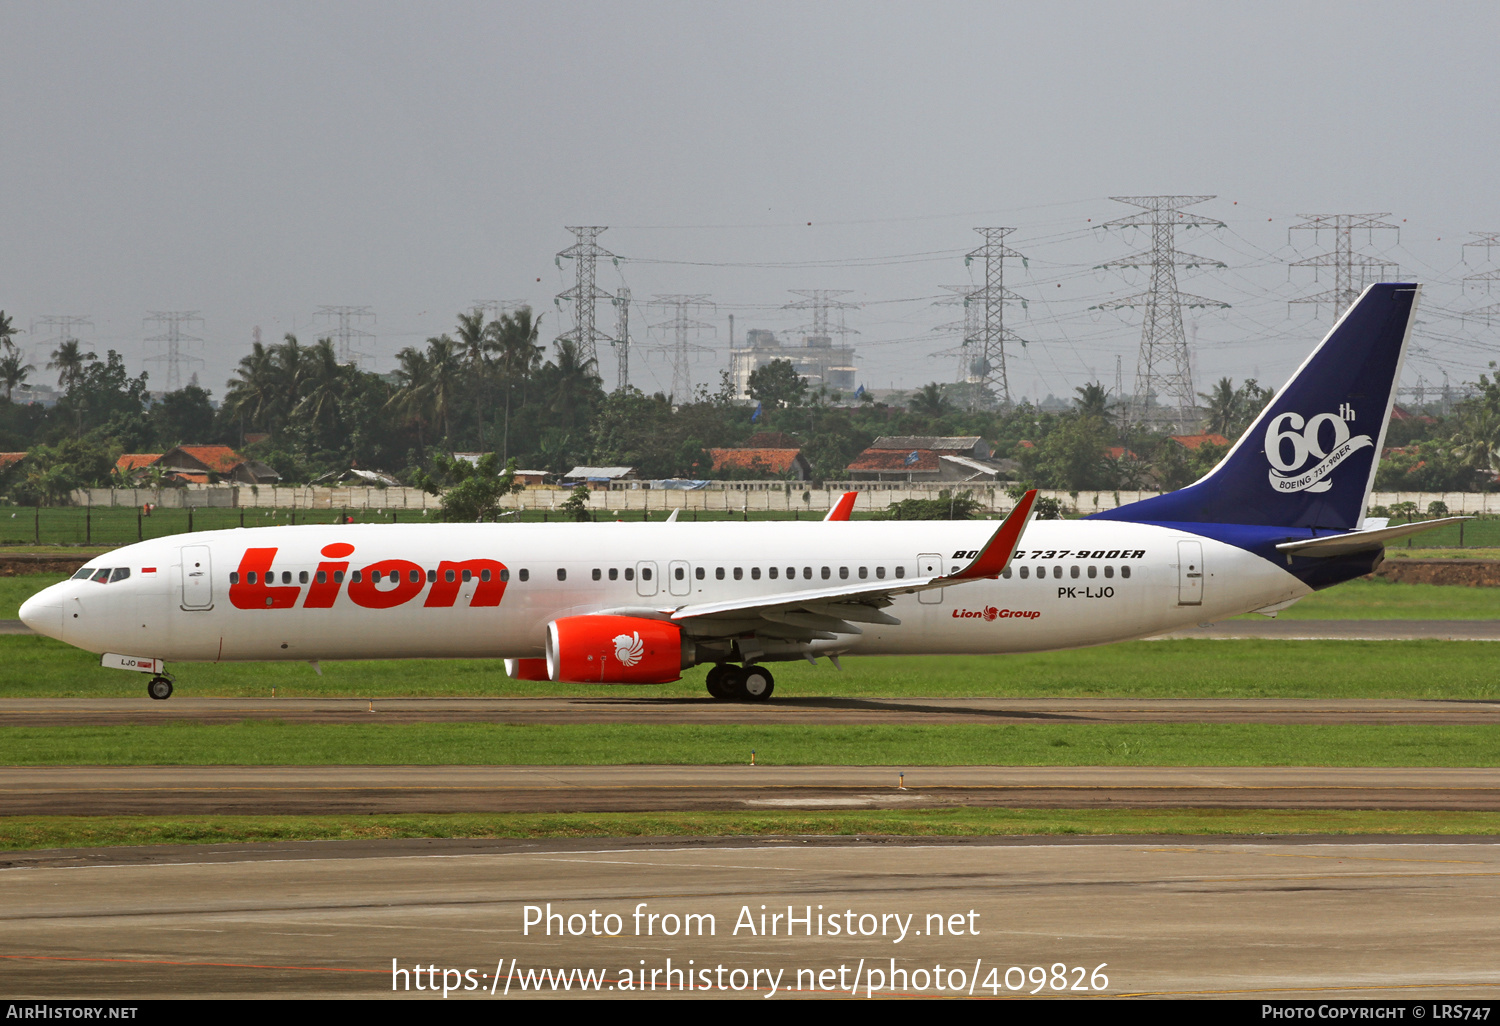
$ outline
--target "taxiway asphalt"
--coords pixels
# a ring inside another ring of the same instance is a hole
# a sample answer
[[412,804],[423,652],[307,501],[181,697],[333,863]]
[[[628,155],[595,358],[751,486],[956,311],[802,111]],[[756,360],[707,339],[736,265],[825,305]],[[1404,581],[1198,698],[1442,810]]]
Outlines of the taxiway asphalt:
[[[0,872],[0,983],[9,998],[334,997],[441,1000],[446,969],[450,1000],[585,996],[574,974],[569,989],[533,983],[539,970],[593,970],[602,996],[682,996],[771,998],[821,996],[1031,996],[1218,996],[1304,1002],[1364,998],[1493,1000],[1500,989],[1493,910],[1500,901],[1500,843],[1462,839],[1130,839],[851,839],[321,842],[26,853]],[[525,922],[553,912],[552,935]],[[683,969],[707,972],[688,993]],[[788,928],[787,909],[814,925]],[[692,936],[682,936],[688,914],[700,917]]]

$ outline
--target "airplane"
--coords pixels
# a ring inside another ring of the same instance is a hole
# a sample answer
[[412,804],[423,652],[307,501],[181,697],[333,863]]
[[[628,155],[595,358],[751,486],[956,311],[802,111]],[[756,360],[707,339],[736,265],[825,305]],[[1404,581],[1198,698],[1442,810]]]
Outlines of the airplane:
[[1183,489],[1074,520],[1033,520],[1036,491],[1027,492],[1002,522],[849,521],[854,493],[847,494],[825,522],[343,525],[249,528],[184,534],[129,545],[89,561],[75,576],[28,599],[19,614],[33,631],[101,655],[101,666],[150,673],[149,696],[165,700],[174,690],[167,662],[390,659],[501,658],[515,679],[626,685],[674,682],[690,667],[711,663],[704,682],[714,698],[763,702],[774,692],[771,662],[846,655],[1004,653],[1065,649],[1143,638],[1252,611],[1273,615],[1312,592],[1370,573],[1382,562],[1386,542],[1463,518],[1453,517],[1397,526],[1366,518],[1366,506],[1387,429],[1419,292],[1415,284],[1385,283],[1367,287],[1213,471]]

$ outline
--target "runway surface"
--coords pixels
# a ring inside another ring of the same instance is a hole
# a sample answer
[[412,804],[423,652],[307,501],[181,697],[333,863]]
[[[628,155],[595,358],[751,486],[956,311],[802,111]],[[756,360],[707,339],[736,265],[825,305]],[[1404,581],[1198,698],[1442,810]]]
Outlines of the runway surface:
[[[1363,839],[1209,841],[1180,838],[930,841],[819,839],[590,842],[420,841],[296,843],[46,853],[0,873],[0,985],[10,998],[395,997],[441,1001],[445,974],[454,1000],[641,993],[661,997],[984,996],[1215,996],[1318,1000],[1362,998],[1493,999],[1500,990],[1493,911],[1500,898],[1500,844]],[[568,971],[569,990],[560,988],[540,970]]]
[[128,815],[474,813],[868,808],[926,808],[952,806],[1091,808],[1267,808],[1500,810],[1500,769],[1260,767],[899,767],[747,766],[424,766],[0,767],[0,815]]
[[670,725],[769,724],[868,725],[872,724],[1173,723],[1385,724],[1500,724],[1500,702],[1479,700],[1277,699],[939,698],[776,697],[764,704],[719,702],[709,698],[671,698],[625,688],[601,689],[597,696],[570,698],[279,698],[205,698],[182,694],[162,703],[143,696],[105,699],[0,699],[0,726],[23,727],[182,723],[218,724],[270,719],[291,723],[382,723],[463,722],[577,724],[626,723]]

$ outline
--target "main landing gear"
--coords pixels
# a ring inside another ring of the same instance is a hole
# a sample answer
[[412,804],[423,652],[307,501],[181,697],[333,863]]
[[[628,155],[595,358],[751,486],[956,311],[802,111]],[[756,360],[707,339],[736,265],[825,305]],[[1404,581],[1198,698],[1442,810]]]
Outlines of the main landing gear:
[[720,663],[709,669],[706,678],[706,685],[710,694],[717,699],[761,702],[770,699],[774,688],[774,679],[769,671],[760,665],[751,664],[741,667]]
[[155,700],[166,700],[173,694],[173,681],[165,675],[159,675],[152,678],[148,684],[147,689],[149,697]]

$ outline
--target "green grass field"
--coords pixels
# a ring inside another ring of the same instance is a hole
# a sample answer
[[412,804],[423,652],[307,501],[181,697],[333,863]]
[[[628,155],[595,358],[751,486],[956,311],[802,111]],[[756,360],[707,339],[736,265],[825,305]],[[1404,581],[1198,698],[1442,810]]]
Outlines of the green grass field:
[[1113,810],[941,808],[905,811],[865,811],[685,812],[481,815],[464,814],[346,816],[68,817],[16,817],[0,821],[0,850],[171,844],[198,844],[406,838],[493,838],[799,836],[912,836],[921,837],[1132,834],[1161,835],[1500,835],[1500,813],[1484,812],[1217,809]]
[[1066,766],[1500,766],[1500,726],[1194,724],[1100,724],[795,726],[594,724],[572,725],[453,723],[327,725],[255,720],[232,725],[175,724],[83,727],[0,727],[0,750],[10,765],[746,765],[753,749],[758,765],[875,765],[897,767],[965,765]]
[[[1064,652],[993,656],[849,657],[840,672],[825,660],[814,667],[802,662],[773,664],[778,697],[1129,697],[1152,698],[1394,698],[1468,700],[1500,698],[1500,646],[1487,642],[1409,641],[1219,641],[1195,639],[1130,643]],[[498,659],[323,662],[320,677],[306,663],[176,664],[177,695],[232,697],[311,697],[485,697],[696,698],[704,696],[703,668],[692,669],[679,683],[646,687],[608,687],[510,681]],[[0,635],[0,697],[138,697],[144,694],[145,676],[100,668],[97,657],[46,638]]]

